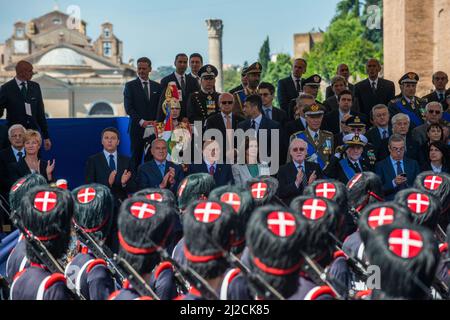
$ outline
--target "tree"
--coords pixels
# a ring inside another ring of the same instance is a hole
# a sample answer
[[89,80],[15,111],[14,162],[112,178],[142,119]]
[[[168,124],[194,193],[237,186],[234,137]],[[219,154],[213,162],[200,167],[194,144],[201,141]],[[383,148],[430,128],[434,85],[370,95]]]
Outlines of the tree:
[[[292,67],[292,63],[290,55],[281,53],[277,55],[275,62],[270,61],[268,64],[267,71],[264,76],[262,81],[271,83],[276,87],[280,79],[284,78],[290,74]],[[276,97],[274,99],[274,104],[278,103]]]
[[383,14],[383,0],[366,0],[364,6],[363,14],[361,17],[363,25],[366,27],[364,35],[364,38],[374,43],[376,50],[383,52]]
[[353,16],[354,17],[358,17],[360,16],[359,9],[360,5],[360,1],[358,0],[341,0],[337,5],[336,10],[336,14],[333,19],[332,22],[336,21],[337,20],[345,18],[349,15]]
[[259,54],[259,63],[261,63],[263,71],[262,73],[262,77],[264,76],[267,70],[268,65],[270,61],[270,49],[269,38],[267,35],[267,37],[260,49]]
[[239,71],[235,68],[229,68],[231,69],[224,70],[223,73],[224,88],[224,92],[228,92],[235,87],[240,85],[241,83],[241,75]]

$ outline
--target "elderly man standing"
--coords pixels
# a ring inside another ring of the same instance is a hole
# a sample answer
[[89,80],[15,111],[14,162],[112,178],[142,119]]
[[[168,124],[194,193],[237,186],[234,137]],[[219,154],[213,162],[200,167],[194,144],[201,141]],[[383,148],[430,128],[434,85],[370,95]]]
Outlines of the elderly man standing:
[[434,124],[439,124],[442,120],[443,112],[444,112],[442,104],[440,102],[432,101],[427,104],[425,108],[426,112],[425,113],[425,123],[413,129],[413,136],[419,145],[423,145],[427,140],[427,129],[429,125]]
[[437,71],[437,72],[433,74],[432,81],[435,88],[435,90],[431,93],[423,97],[422,98],[422,99],[427,101],[428,102],[440,102],[442,105],[444,110],[448,110],[448,104],[446,100],[446,95],[447,97],[448,92],[446,92],[446,87],[449,81],[448,76],[445,72],[439,71]]
[[51,146],[51,142],[48,131],[47,122],[45,116],[45,111],[41,89],[38,83],[31,81],[33,74],[33,67],[29,62],[22,60],[17,63],[16,68],[16,74],[15,78],[0,87],[0,117],[2,117],[5,108],[7,112],[6,118],[9,127],[15,124],[21,124],[27,129],[33,129],[41,132],[44,139],[44,146],[45,150],[50,150]]
[[313,162],[306,161],[308,144],[303,140],[299,139],[293,139],[289,147],[289,153],[293,161],[283,166],[279,169],[278,176],[279,184],[278,195],[288,206],[294,198],[303,194],[303,192],[307,185],[312,184],[317,179],[321,179],[323,175],[320,166]]
[[184,177],[182,167],[167,160],[168,150],[167,142],[163,139],[155,139],[151,145],[151,152],[154,159],[141,165],[138,169],[137,178],[137,182],[139,189],[152,188],[168,189],[175,193],[176,193],[179,184]]
[[383,185],[383,189],[385,196],[385,200],[392,200],[397,192],[403,189],[413,186],[414,180],[420,172],[419,165],[416,161],[405,157],[405,152],[406,142],[404,137],[394,133],[389,140],[389,156],[385,159],[376,164],[375,169],[376,174],[381,178]]

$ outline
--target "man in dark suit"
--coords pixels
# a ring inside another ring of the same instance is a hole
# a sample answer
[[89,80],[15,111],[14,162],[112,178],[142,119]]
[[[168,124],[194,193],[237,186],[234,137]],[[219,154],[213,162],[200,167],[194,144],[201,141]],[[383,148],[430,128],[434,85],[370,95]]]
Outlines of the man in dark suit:
[[17,124],[10,127],[8,131],[8,135],[11,146],[4,149],[0,151],[0,191],[2,195],[7,200],[9,196],[9,191],[11,186],[11,182],[9,178],[9,174],[8,169],[10,163],[18,163],[25,155],[24,143],[25,133],[25,129],[21,124]]
[[278,177],[279,184],[278,195],[288,206],[294,198],[303,194],[303,192],[307,185],[312,184],[317,179],[322,179],[323,175],[319,165],[315,163],[307,161],[305,159],[307,155],[307,144],[304,140],[298,139],[293,139],[289,147],[289,153],[293,161],[279,168]]
[[412,134],[414,138],[420,146],[427,142],[428,138],[427,133],[428,127],[432,124],[442,124],[442,118],[444,113],[443,111],[443,107],[441,103],[436,101],[428,102],[425,108],[426,109],[425,116],[425,123],[413,129]]
[[404,157],[405,151],[405,139],[399,135],[393,134],[389,140],[389,148],[390,156],[384,160],[376,164],[375,169],[376,174],[381,178],[383,185],[383,189],[385,196],[385,200],[392,200],[397,192],[401,190],[412,186],[416,177],[420,172],[419,166],[417,161]]
[[392,134],[392,129],[390,125],[390,114],[387,106],[383,104],[378,104],[373,107],[371,112],[371,116],[373,127],[369,129],[366,135],[370,143],[374,146],[375,150],[380,150],[383,140],[387,140]]
[[[347,83],[344,77],[340,76],[335,76],[331,81],[331,86],[334,94],[326,99],[323,103],[323,106],[326,108],[327,112],[331,112],[337,110],[339,107],[339,95],[345,90],[347,90],[351,92],[353,97],[354,95],[352,90],[351,90],[347,87]],[[357,99],[353,99],[352,108],[353,111],[358,112],[359,110]]]
[[43,137],[45,150],[50,150],[51,146],[45,114],[45,110],[41,90],[38,83],[31,81],[33,74],[33,67],[29,62],[21,60],[16,64],[16,77],[0,87],[0,117],[2,117],[5,108],[7,112],[6,118],[9,127],[15,124],[21,124],[27,129],[33,129],[39,131]]
[[[258,139],[259,155],[259,160],[264,162],[269,162],[271,157],[273,156],[272,151],[272,144],[277,147],[275,149],[275,154],[279,156],[280,164],[283,164],[286,160],[284,143],[285,139],[282,131],[278,122],[266,118],[262,113],[262,98],[258,95],[249,95],[246,100],[243,111],[247,118],[248,119],[238,124],[238,129],[242,129],[246,133],[249,129],[253,129]],[[273,141],[271,136],[273,130],[279,130],[279,141]],[[264,141],[260,140],[262,132],[259,130],[266,130],[267,140]],[[262,154],[262,143],[267,143],[266,146],[267,154]]]
[[286,78],[279,80],[278,85],[278,100],[280,108],[289,114],[289,106],[292,100],[298,97],[299,93],[303,91],[302,88],[302,75],[306,72],[307,68],[307,64],[306,60],[300,58],[295,60],[292,67],[292,71],[291,75]]
[[216,187],[223,186],[234,183],[231,165],[227,164],[220,164],[218,163],[221,156],[221,152],[220,147],[218,142],[213,140],[208,140],[204,142],[203,151],[203,160],[201,164],[191,164],[188,169],[189,174],[202,173],[208,173],[214,177]]
[[185,177],[181,166],[175,164],[167,160],[168,151],[167,142],[162,139],[156,139],[152,142],[151,151],[154,159],[143,164],[138,168],[137,179],[137,185],[140,190],[147,188],[155,188],[168,189],[175,193],[176,193],[180,182]]
[[235,93],[239,91],[244,90],[244,88],[248,86],[247,72],[248,68],[249,67],[244,67],[241,72],[241,83],[240,85],[229,90],[229,93],[234,95]]
[[200,87],[198,81],[190,75],[185,74],[188,64],[188,57],[185,53],[181,53],[176,56],[174,64],[176,69],[173,73],[161,79],[162,93],[160,98],[157,116],[157,120],[160,122],[164,121],[165,117],[164,113],[162,109],[162,105],[165,99],[165,92],[170,82],[174,82],[178,89],[180,98],[181,110],[181,118],[187,117],[187,103],[190,96],[193,93],[200,90]]
[[[348,65],[344,64],[340,64],[337,68],[336,76],[338,76],[343,77],[346,83],[346,85],[347,89],[351,91],[354,95],[354,85],[350,83],[349,82],[350,73]],[[337,93],[333,90],[333,82],[332,80],[332,84],[326,88],[326,99],[330,98],[331,97]]]
[[[233,139],[233,133],[237,128],[240,122],[244,121],[244,119],[232,113],[234,102],[234,96],[230,93],[223,93],[219,98],[220,112],[209,117],[206,121],[205,128],[205,132],[210,129],[215,129],[220,131],[222,138],[222,142],[225,143],[224,148],[225,152],[222,153],[223,161],[231,164],[234,159],[234,150],[237,144],[237,139]],[[229,156],[230,161],[226,161]],[[229,130],[227,133],[227,129]]]
[[337,110],[332,111],[326,114],[324,120],[325,123],[324,126],[325,129],[332,132],[333,134],[337,134],[341,132],[341,123],[345,120],[345,116],[349,114],[352,116],[358,116],[367,126],[367,117],[363,114],[352,110],[353,102],[353,97],[351,91],[345,90],[341,92],[338,98],[339,105]]
[[278,122],[282,128],[284,127],[287,121],[287,115],[285,111],[281,109],[273,107],[273,101],[275,93],[275,87],[271,84],[267,82],[262,82],[259,86],[259,95],[261,96],[263,103],[263,113],[267,118]]
[[200,69],[203,65],[203,58],[201,54],[197,53],[192,53],[189,57],[189,66],[191,71],[190,75],[198,81],[198,82],[200,86],[200,78],[199,71]]
[[381,66],[378,60],[374,59],[370,59],[366,65],[366,69],[368,76],[368,78],[356,84],[354,90],[354,94],[358,102],[360,112],[369,117],[373,106],[379,104],[383,104],[387,105],[395,96],[395,86],[393,82],[385,79],[379,78],[379,73],[381,70]]
[[161,85],[149,79],[149,75],[152,70],[151,60],[145,57],[137,60],[137,68],[138,78],[127,83],[124,90],[124,105],[127,113],[130,117],[129,126],[129,131],[131,142],[131,149],[132,169],[136,172],[137,167],[141,164],[143,155],[145,142],[143,137],[146,127],[152,124],[156,119],[157,111],[161,93]]
[[435,90],[429,94],[423,97],[421,98],[429,103],[430,102],[439,102],[442,104],[444,111],[448,109],[448,104],[446,100],[446,87],[448,83],[448,76],[445,72],[439,71],[435,73],[434,72],[432,79],[433,84],[435,88]]
[[135,191],[131,166],[130,158],[118,154],[117,148],[120,142],[120,136],[119,131],[115,128],[107,128],[103,130],[101,138],[102,139],[103,151],[88,158],[85,173],[85,181],[87,184],[92,183],[97,183],[102,184],[110,188],[113,195],[116,201],[116,206],[119,206],[119,200],[125,200],[129,194]]
[[238,91],[234,93],[235,104],[233,108],[233,113],[242,117],[246,116],[243,111],[244,104],[248,96],[258,94],[258,88],[260,83],[262,71],[263,71],[261,63],[255,62],[248,67],[246,71],[247,85],[243,90]]

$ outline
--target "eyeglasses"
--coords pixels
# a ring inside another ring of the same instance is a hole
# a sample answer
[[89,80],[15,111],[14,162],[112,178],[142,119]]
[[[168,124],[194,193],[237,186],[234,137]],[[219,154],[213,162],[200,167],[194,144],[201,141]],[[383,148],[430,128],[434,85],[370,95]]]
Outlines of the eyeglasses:
[[390,148],[395,151],[398,152],[404,151],[405,149],[405,147],[399,147],[401,148],[393,147],[391,146]]
[[295,152],[303,152],[307,149],[303,148],[293,148],[292,151]]
[[439,110],[429,110],[428,113],[432,114],[436,114],[437,115],[441,114],[441,111]]
[[181,108],[179,107],[172,107],[171,110],[181,110]]
[[233,101],[222,101],[221,104],[228,105],[230,105],[234,103]]

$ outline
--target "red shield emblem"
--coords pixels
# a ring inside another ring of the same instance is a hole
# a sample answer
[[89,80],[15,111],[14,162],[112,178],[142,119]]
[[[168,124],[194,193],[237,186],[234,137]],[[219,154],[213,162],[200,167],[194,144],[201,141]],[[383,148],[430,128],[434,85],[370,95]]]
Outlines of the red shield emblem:
[[273,212],[268,215],[267,220],[267,224],[270,231],[275,235],[279,237],[289,237],[295,232],[296,228],[296,224],[294,216],[290,213],[286,212]]
[[348,189],[352,189],[355,184],[360,180],[361,180],[362,176],[362,174],[360,173],[356,175],[355,175],[349,183],[348,185]]
[[412,213],[417,214],[424,214],[428,209],[430,204],[430,200],[428,196],[424,194],[414,193],[413,193],[408,196],[407,201],[408,207]]
[[255,199],[263,199],[265,196],[267,192],[268,187],[266,183],[262,182],[260,182],[252,185],[251,188],[252,197]]
[[41,191],[43,192],[40,192],[35,195],[34,204],[34,208],[42,212],[48,212],[54,209],[57,203],[57,194],[53,192],[45,191]]
[[204,202],[199,204],[198,204],[194,210],[194,215],[197,221],[205,223],[209,223],[213,222],[219,218],[222,212],[222,208],[219,203],[211,202]]
[[386,207],[381,207],[375,209],[371,211],[368,217],[368,224],[371,229],[375,229],[381,226],[386,225],[393,223],[394,219],[394,211],[392,208]]
[[433,191],[438,189],[443,182],[443,181],[442,177],[437,176],[433,175],[435,176],[428,176],[424,179],[423,184],[423,185],[426,189],[431,190]]
[[163,196],[159,193],[150,193],[152,194],[148,194],[145,196],[147,199],[159,202],[162,202],[163,200]]
[[336,188],[334,184],[330,183],[322,183],[316,186],[316,196],[321,197],[328,199],[333,199],[336,193]]
[[14,185],[13,186],[11,189],[11,191],[15,192],[16,191],[23,185],[26,180],[27,179],[23,178],[21,179]]
[[302,209],[302,213],[307,219],[312,220],[317,220],[323,217],[324,216],[327,209],[327,205],[324,200],[318,199],[307,199],[303,204]]
[[423,239],[420,233],[412,230],[406,229],[397,229],[392,231],[389,237],[388,241],[389,245],[389,249],[395,254],[400,257],[406,259],[410,259],[415,257],[422,251],[423,245]]
[[152,217],[156,214],[156,209],[153,205],[145,203],[139,202],[134,202],[130,208],[130,211],[132,215],[139,219],[148,219]]
[[230,193],[225,193],[220,197],[220,201],[225,203],[233,207],[234,211],[237,213],[240,209],[241,202],[240,198],[238,194],[229,192]]
[[85,204],[89,203],[94,200],[96,196],[96,192],[95,189],[91,188],[86,188],[82,189],[78,192],[77,197],[78,202]]

